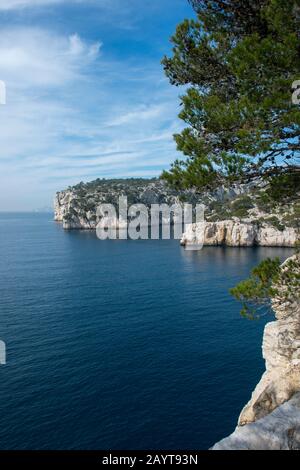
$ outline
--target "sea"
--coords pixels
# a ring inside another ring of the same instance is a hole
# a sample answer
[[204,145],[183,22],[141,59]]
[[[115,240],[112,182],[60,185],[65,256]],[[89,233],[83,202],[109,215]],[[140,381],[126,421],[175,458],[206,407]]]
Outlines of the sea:
[[291,250],[282,248],[250,248],[206,247],[199,251],[186,251],[177,240],[115,240],[99,241],[93,231],[64,231],[61,225],[54,222],[52,214],[30,213],[1,213],[0,218],[0,339],[6,347],[6,364],[0,365],[0,449],[71,450],[195,450],[207,449],[234,430],[240,411],[248,400],[264,369],[261,346],[264,324],[273,319],[271,313],[258,320],[247,320],[240,315],[241,306],[229,293],[229,288],[248,276],[251,269],[266,257],[279,257],[283,260],[291,254]]

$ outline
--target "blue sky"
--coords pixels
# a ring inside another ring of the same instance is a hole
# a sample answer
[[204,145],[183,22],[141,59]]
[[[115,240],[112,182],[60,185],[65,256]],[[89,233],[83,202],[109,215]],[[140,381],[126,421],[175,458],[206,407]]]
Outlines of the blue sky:
[[182,125],[177,117],[179,106],[178,95],[183,91],[170,85],[163,72],[160,62],[163,55],[171,51],[169,39],[177,24],[186,17],[193,17],[193,11],[186,0],[0,0],[0,79],[5,81],[7,89],[7,104],[0,107],[0,210],[30,210],[51,205],[54,192],[81,181],[88,181],[98,177],[155,177],[178,156],[172,136]]

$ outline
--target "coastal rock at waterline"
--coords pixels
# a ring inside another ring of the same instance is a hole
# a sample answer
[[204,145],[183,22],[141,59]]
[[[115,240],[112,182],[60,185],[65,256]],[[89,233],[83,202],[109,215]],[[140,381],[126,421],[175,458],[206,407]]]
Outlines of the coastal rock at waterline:
[[297,240],[297,234],[296,229],[290,227],[286,227],[283,231],[278,230],[273,227],[260,227],[257,231],[257,244],[261,246],[276,246],[293,247]]
[[218,245],[241,246],[251,246],[255,243],[256,233],[254,226],[250,224],[243,224],[228,220],[227,221],[217,222],[205,222],[189,225],[181,240],[181,244],[185,246],[201,244],[206,245]]
[[236,246],[251,246],[255,245],[268,246],[285,246],[290,247],[294,246],[297,238],[296,230],[292,228],[286,228],[282,231],[270,226],[266,227],[260,227],[254,223],[243,223],[232,220],[226,220],[217,222],[203,222],[189,225],[181,240],[182,246],[195,245],[211,245],[215,246],[219,245]]
[[[93,217],[89,216],[89,213],[87,213],[86,216],[74,216],[70,219],[63,220],[63,228],[67,230],[96,230],[99,225],[100,220],[97,220]],[[127,230],[127,221],[121,220],[117,217],[105,218],[105,226],[113,230]]]
[[296,393],[291,399],[277,408],[271,413],[265,417],[253,423],[241,427],[237,427],[235,431],[228,437],[215,444],[212,450],[300,450],[300,393]]
[[[262,346],[263,354],[266,364],[266,371],[254,391],[250,402],[246,405],[241,414],[239,420],[239,425],[243,425],[257,420],[266,415],[283,403],[291,398],[292,395],[300,390],[300,294],[297,288],[287,297],[286,294],[286,286],[280,284],[277,286],[278,292],[277,296],[273,300],[272,305],[277,321],[271,322],[266,325],[264,333]],[[299,260],[299,254],[289,259],[282,265],[282,270],[291,269],[295,270],[296,274],[300,275]],[[293,267],[289,264],[292,260],[295,264]]]
[[249,402],[244,408],[239,417],[238,426],[232,435],[222,440],[214,446],[212,450],[229,449],[256,449],[300,449],[300,291],[296,284],[290,289],[291,277],[286,278],[286,274],[292,274],[297,283],[300,273],[300,255],[298,254],[286,260],[282,267],[278,282],[273,286],[276,290],[276,295],[272,301],[272,306],[275,313],[276,321],[267,324],[264,331],[262,352],[266,363],[266,370],[255,389]]
[[63,191],[56,194],[54,202],[54,220],[58,222],[63,222],[63,220],[68,211],[71,207],[73,201],[75,197],[75,195],[72,191],[68,191],[64,192]]

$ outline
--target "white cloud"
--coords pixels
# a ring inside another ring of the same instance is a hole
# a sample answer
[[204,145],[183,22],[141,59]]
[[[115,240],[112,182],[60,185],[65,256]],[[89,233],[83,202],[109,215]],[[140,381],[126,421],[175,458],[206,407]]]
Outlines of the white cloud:
[[70,36],[69,37],[69,45],[70,43],[69,51],[72,57],[73,56],[85,56],[92,59],[95,59],[99,54],[102,43],[100,42],[93,43],[90,45],[85,44],[77,33]]
[[100,42],[89,44],[85,43],[77,34],[71,35],[70,37],[60,36],[47,31],[36,28],[16,28],[0,31],[0,67],[2,78],[7,82],[7,86],[17,86],[22,88],[25,86],[40,86],[59,85],[78,77],[80,72],[84,66],[89,64],[91,60],[95,60],[99,54],[101,44]]
[[66,0],[0,0],[0,10],[12,10],[20,8],[33,7],[41,7],[54,4],[61,3]]
[[69,37],[70,47],[70,53],[73,55],[79,55],[83,53],[84,49],[84,45],[81,39],[78,34],[74,34]]
[[138,125],[141,121],[145,121],[150,120],[154,118],[159,118],[165,111],[165,106],[161,104],[157,105],[143,105],[139,107],[133,111],[129,111],[121,114],[108,123],[108,126],[119,126],[128,124],[132,123]]

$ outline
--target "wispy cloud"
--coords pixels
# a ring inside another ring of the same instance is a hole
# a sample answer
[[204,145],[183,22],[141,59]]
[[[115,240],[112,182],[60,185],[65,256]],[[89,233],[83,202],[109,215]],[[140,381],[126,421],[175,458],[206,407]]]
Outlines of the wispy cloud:
[[67,82],[78,77],[83,68],[88,65],[99,56],[101,45],[101,41],[89,44],[85,42],[76,34],[65,36],[58,35],[48,31],[37,28],[11,28],[0,31],[0,67],[2,78],[7,81],[8,85],[16,87],[48,86],[55,85],[62,85]]
[[[0,10],[12,10],[20,8],[39,7],[47,6],[48,5],[52,5],[66,1],[67,0],[0,0]],[[76,2],[76,0],[69,0],[71,1]]]
[[165,107],[161,104],[157,105],[143,105],[138,107],[133,111],[129,111],[114,118],[112,121],[108,122],[108,126],[119,126],[128,124],[133,123],[137,125],[142,121],[148,121],[152,119],[161,117],[165,111]]

